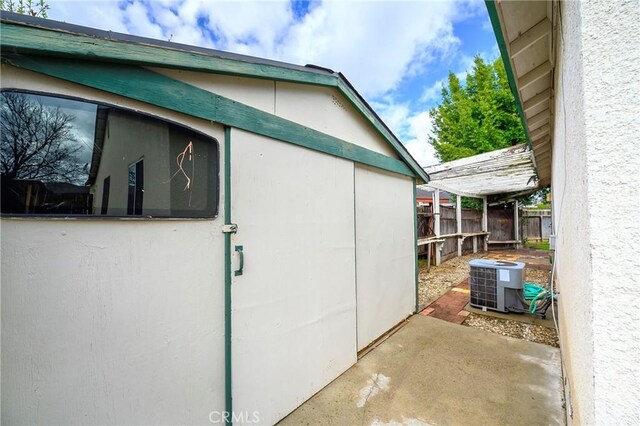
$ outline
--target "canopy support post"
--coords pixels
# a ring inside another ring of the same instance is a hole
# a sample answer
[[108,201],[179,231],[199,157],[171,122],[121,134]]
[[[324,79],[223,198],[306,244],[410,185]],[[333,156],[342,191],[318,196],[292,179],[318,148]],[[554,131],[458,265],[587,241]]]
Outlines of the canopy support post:
[[[482,231],[484,232],[488,232],[488,203],[487,198],[485,195],[483,198],[483,202],[482,225]],[[483,239],[484,241],[484,245],[483,249],[486,253],[488,250],[488,243],[489,235],[485,235]]]
[[518,249],[520,245],[519,219],[518,210],[519,204],[517,200],[514,200],[514,240],[517,241],[514,248]]
[[[434,189],[433,204],[434,226],[434,231],[436,238],[440,236],[441,233],[440,228],[440,189]],[[441,257],[442,243],[435,243],[435,258],[436,266],[439,266],[441,263]]]
[[462,229],[461,206],[461,196],[457,194],[456,199],[456,222],[458,238],[457,239],[457,254],[459,258],[462,254],[463,239],[461,235],[462,233]]

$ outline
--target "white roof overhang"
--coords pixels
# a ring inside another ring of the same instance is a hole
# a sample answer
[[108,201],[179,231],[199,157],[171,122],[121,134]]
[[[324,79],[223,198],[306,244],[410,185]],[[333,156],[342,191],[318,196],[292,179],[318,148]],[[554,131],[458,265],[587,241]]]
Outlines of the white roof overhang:
[[527,135],[528,143],[532,150],[534,164],[542,187],[551,184],[551,152],[553,132],[554,52],[554,16],[556,12],[553,1],[488,0],[486,4],[509,79]]

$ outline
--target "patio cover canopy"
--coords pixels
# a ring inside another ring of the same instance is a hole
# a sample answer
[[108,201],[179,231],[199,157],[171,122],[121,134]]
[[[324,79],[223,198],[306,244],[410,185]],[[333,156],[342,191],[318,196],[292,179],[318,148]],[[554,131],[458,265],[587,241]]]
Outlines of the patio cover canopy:
[[481,198],[492,195],[508,195],[515,196],[524,195],[535,192],[539,188],[539,184],[530,150],[525,143],[511,147],[473,156],[424,168],[432,180],[421,188],[433,188],[442,190],[462,196]]

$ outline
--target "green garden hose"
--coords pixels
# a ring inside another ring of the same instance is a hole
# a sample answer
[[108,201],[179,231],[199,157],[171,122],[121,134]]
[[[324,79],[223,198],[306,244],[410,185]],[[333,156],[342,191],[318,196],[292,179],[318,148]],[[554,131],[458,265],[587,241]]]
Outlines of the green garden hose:
[[535,284],[526,282],[524,285],[523,292],[524,298],[529,304],[529,310],[533,315],[536,311],[538,306],[537,301],[546,299],[551,295],[549,291],[543,287],[539,286]]

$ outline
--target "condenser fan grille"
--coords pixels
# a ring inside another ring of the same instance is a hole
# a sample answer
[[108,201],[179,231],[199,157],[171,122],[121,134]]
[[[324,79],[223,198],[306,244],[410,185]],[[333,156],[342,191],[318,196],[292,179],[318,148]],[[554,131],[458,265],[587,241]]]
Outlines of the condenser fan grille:
[[496,269],[492,268],[472,267],[470,269],[470,299],[472,305],[484,306],[488,308],[497,308],[497,288]]

